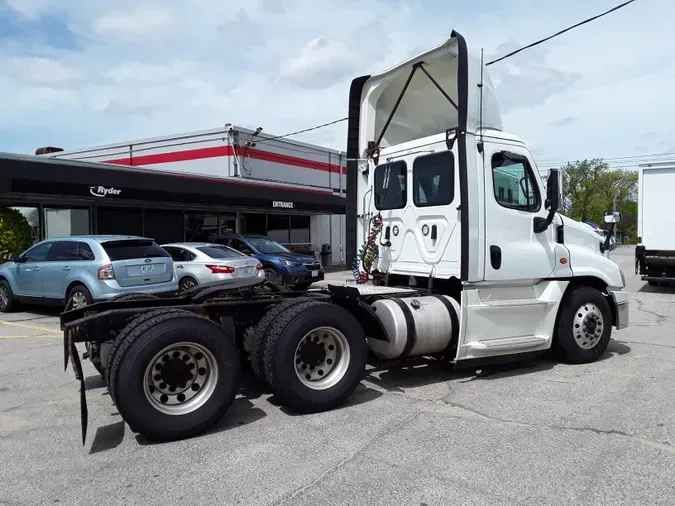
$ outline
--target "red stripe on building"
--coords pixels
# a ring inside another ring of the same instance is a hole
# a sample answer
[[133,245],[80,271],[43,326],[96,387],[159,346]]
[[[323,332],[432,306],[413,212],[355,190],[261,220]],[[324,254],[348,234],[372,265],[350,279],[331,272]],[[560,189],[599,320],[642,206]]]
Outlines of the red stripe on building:
[[[231,146],[212,147],[169,152],[154,154],[133,156],[117,159],[107,160],[102,163],[115,164],[129,166],[136,166],[151,165],[204,159],[227,156],[233,156],[234,152]],[[335,173],[339,173],[339,166],[302,158],[265,151],[253,148],[240,148],[239,156],[265,161],[295,166],[309,169],[325,171]],[[342,167],[342,173],[346,175],[346,167]]]

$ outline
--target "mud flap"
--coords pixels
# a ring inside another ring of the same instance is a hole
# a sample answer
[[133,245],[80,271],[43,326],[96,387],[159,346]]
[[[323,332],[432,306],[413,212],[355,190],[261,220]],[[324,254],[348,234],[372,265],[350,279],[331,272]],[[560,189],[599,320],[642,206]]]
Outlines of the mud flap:
[[85,445],[88,422],[88,410],[86,402],[85,386],[84,375],[79,355],[76,347],[72,340],[72,332],[66,331],[64,334],[64,370],[66,370],[68,365],[69,355],[72,363],[76,379],[78,379],[80,384],[80,411],[81,419],[82,441],[83,446]]

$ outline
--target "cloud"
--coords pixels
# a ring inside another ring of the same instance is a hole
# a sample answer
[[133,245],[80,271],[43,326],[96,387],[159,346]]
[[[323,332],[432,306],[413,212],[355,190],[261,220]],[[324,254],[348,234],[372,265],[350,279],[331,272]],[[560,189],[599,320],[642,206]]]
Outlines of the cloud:
[[4,64],[5,71],[11,72],[28,85],[40,85],[63,86],[86,77],[86,72],[81,69],[73,67],[53,59],[42,57],[31,57],[23,58],[13,57]]
[[108,13],[94,19],[92,27],[93,32],[108,40],[117,43],[142,43],[146,38],[169,37],[168,31],[175,26],[173,12],[168,8],[163,8],[156,6],[152,8],[140,8],[129,11],[117,11]]
[[[576,83],[582,79],[583,75],[577,72],[565,72],[547,64],[547,50],[536,47],[497,63],[491,67],[491,74],[496,85],[500,90],[501,111],[506,112],[518,108],[528,108],[539,105],[552,96],[567,91]],[[499,45],[492,54],[486,56],[486,61],[505,55],[525,45],[511,40]]]
[[280,69],[280,77],[300,86],[310,88],[322,88],[336,83],[348,74],[353,73],[357,62],[347,45],[340,41],[332,41],[320,37],[314,39],[301,49],[300,54],[283,62]]
[[567,116],[554,121],[553,121],[549,123],[549,126],[553,126],[564,127],[570,125],[578,120],[578,118],[570,116]]
[[[117,0],[113,3],[76,0],[0,0],[0,58],[6,71],[0,74],[0,94],[11,99],[0,102],[0,151],[33,152],[36,147],[49,144],[72,148],[217,127],[227,123],[264,127],[264,132],[275,135],[309,127],[346,116],[350,81],[355,77],[381,71],[445,40],[453,28],[462,33],[473,50],[485,49],[486,60],[546,36],[612,5],[612,1],[547,3],[534,12],[524,0],[502,3],[489,0],[479,6],[457,0],[442,3],[438,0],[324,0],[320,4],[313,0],[192,0],[189,4],[176,0]],[[667,148],[653,132],[669,132],[675,104],[664,98],[675,85],[675,49],[662,41],[670,40],[675,3],[664,0],[641,2],[489,67],[500,99],[505,128],[527,140],[538,158],[545,161],[634,155],[637,145],[642,153],[658,153]],[[346,123],[299,135],[297,139],[345,150]]]

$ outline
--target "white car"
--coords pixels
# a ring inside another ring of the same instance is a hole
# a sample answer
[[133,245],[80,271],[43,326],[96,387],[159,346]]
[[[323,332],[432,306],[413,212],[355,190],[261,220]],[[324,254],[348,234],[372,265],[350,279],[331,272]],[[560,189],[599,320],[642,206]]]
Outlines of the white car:
[[244,254],[232,248],[218,244],[191,242],[171,243],[160,246],[173,258],[176,273],[178,278],[180,291],[184,291],[200,284],[204,284],[231,279],[239,279],[248,277],[264,279],[265,273],[262,265],[257,259]]

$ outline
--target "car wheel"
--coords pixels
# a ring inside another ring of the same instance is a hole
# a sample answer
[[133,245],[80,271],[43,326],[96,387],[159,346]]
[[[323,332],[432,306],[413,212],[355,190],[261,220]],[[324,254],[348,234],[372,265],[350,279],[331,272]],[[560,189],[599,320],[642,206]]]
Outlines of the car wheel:
[[72,289],[67,296],[67,305],[72,309],[79,309],[91,305],[93,300],[90,292],[85,286],[81,285],[77,285]]
[[588,363],[595,361],[605,352],[611,336],[612,322],[611,308],[605,296],[599,291],[591,287],[581,286],[573,289],[563,300],[554,338],[554,345],[556,353],[563,362],[575,364]]
[[282,278],[279,274],[274,268],[268,268],[265,268],[265,275],[268,282],[272,284],[279,285],[283,284],[283,282]]
[[194,278],[190,277],[186,277],[182,278],[179,284],[179,292],[182,292],[190,289],[198,285],[198,283]]
[[0,283],[0,312],[4,312],[3,313],[12,311],[16,305],[16,299],[8,282],[3,279]]

